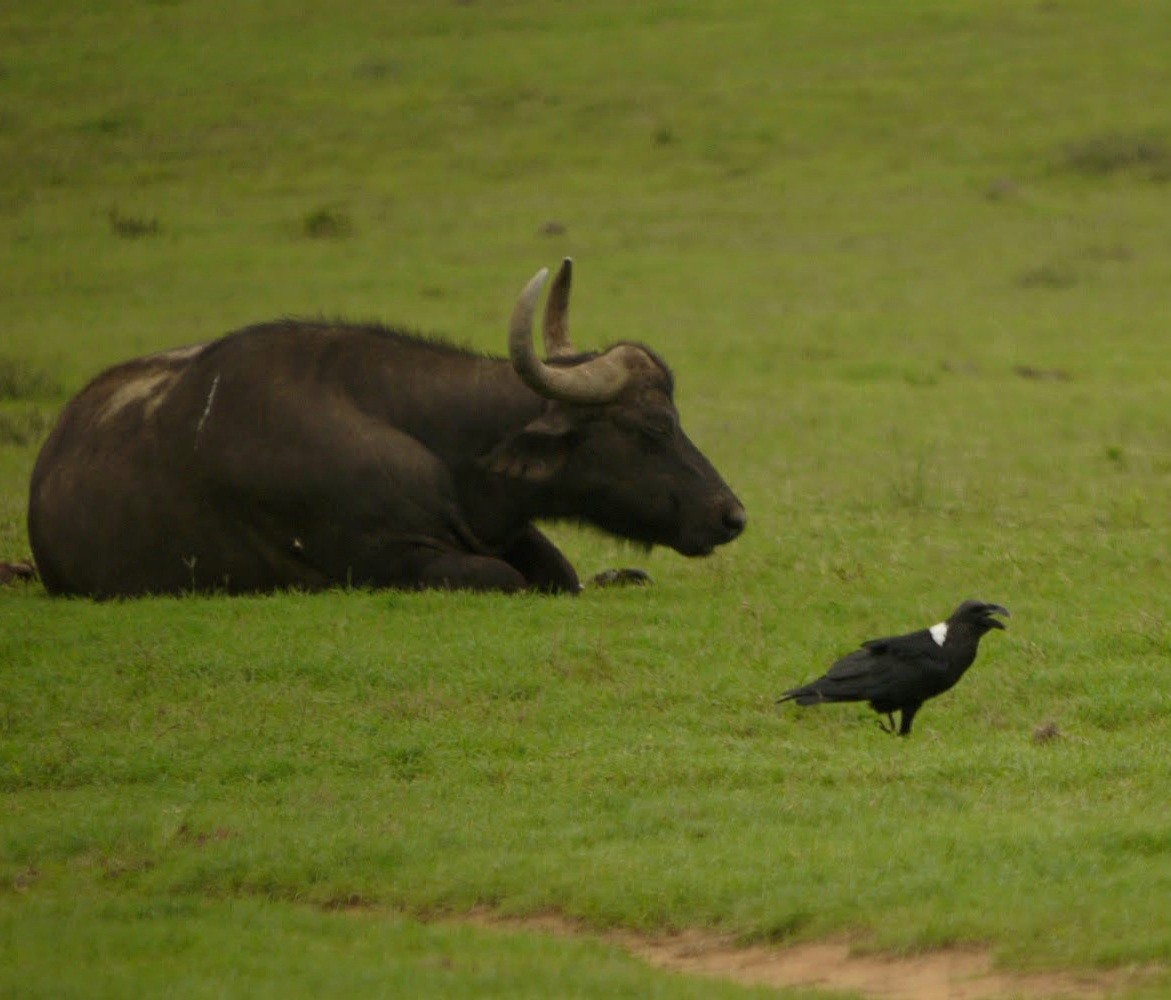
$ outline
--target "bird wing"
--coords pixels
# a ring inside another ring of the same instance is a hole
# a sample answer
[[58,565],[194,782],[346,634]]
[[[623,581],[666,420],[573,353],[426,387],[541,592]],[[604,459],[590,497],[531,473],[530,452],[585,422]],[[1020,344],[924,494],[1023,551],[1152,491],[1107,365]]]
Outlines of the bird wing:
[[949,686],[945,659],[938,644],[926,628],[916,632],[866,641],[861,647],[836,661],[823,676],[812,682],[785,692],[780,701],[793,700],[802,705],[836,701],[868,701],[880,706],[892,705],[896,707],[924,700]]
[[866,700],[884,703],[920,700],[930,695],[945,674],[946,665],[938,645],[926,629],[915,633],[867,641],[862,647],[837,661],[817,684],[821,695],[827,700]]
[[865,647],[851,653],[837,661],[816,684],[821,695],[828,700],[869,700],[877,692],[886,691],[897,679],[898,660],[889,655],[886,650]]
[[870,640],[862,643],[862,648],[880,652],[892,650],[908,653],[921,652],[925,654],[938,653],[940,647],[931,634],[930,629],[922,629],[914,632]]

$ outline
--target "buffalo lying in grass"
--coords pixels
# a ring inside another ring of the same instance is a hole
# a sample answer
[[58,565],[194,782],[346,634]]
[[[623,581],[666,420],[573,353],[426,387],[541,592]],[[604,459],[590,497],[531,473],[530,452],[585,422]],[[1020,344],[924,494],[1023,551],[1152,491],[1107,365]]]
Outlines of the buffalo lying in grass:
[[652,349],[625,341],[598,352],[578,352],[567,337],[571,263],[566,259],[551,288],[544,318],[545,360],[534,349],[531,322],[548,272],[541,270],[521,292],[512,314],[508,361],[374,325],[285,321],[252,326],[213,341],[135,359],[101,373],[68,404],[38,457],[31,481],[29,532],[37,566],[49,592],[107,597],[197,591],[245,592],[352,585],[403,588],[578,591],[574,568],[533,522],[537,518],[584,522],[640,544],[669,546],[687,556],[702,556],[739,535],[746,524],[742,504],[679,426],[670,369]]

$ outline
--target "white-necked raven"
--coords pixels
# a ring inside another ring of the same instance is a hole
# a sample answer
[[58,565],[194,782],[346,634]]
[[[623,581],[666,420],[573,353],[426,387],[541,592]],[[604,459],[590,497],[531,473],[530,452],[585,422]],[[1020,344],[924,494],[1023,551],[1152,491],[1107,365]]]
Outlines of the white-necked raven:
[[867,641],[857,650],[840,659],[819,679],[786,692],[777,703],[792,700],[803,706],[832,702],[868,701],[874,711],[888,715],[889,726],[879,723],[886,732],[895,733],[894,711],[901,711],[901,721],[896,733],[900,736],[910,735],[913,718],[925,701],[942,693],[955,685],[975,659],[980,639],[990,629],[1006,627],[992,615],[1010,616],[1002,605],[966,600],[945,621],[912,633]]

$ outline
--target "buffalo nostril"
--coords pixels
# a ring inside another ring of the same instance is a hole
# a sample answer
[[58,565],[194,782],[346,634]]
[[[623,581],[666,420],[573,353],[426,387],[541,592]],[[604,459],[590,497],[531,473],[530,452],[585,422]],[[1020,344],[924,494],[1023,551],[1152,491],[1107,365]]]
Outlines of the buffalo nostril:
[[735,537],[742,533],[746,525],[747,517],[744,508],[738,504],[734,504],[725,510],[723,514],[723,523],[730,537]]

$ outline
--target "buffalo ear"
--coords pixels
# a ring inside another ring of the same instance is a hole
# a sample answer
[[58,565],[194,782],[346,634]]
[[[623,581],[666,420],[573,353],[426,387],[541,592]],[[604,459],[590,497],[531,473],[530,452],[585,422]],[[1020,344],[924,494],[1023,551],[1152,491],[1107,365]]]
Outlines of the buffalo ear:
[[490,473],[537,482],[547,482],[563,468],[568,457],[569,440],[575,429],[569,414],[561,407],[551,406],[521,430],[507,438],[488,455],[485,464]]

